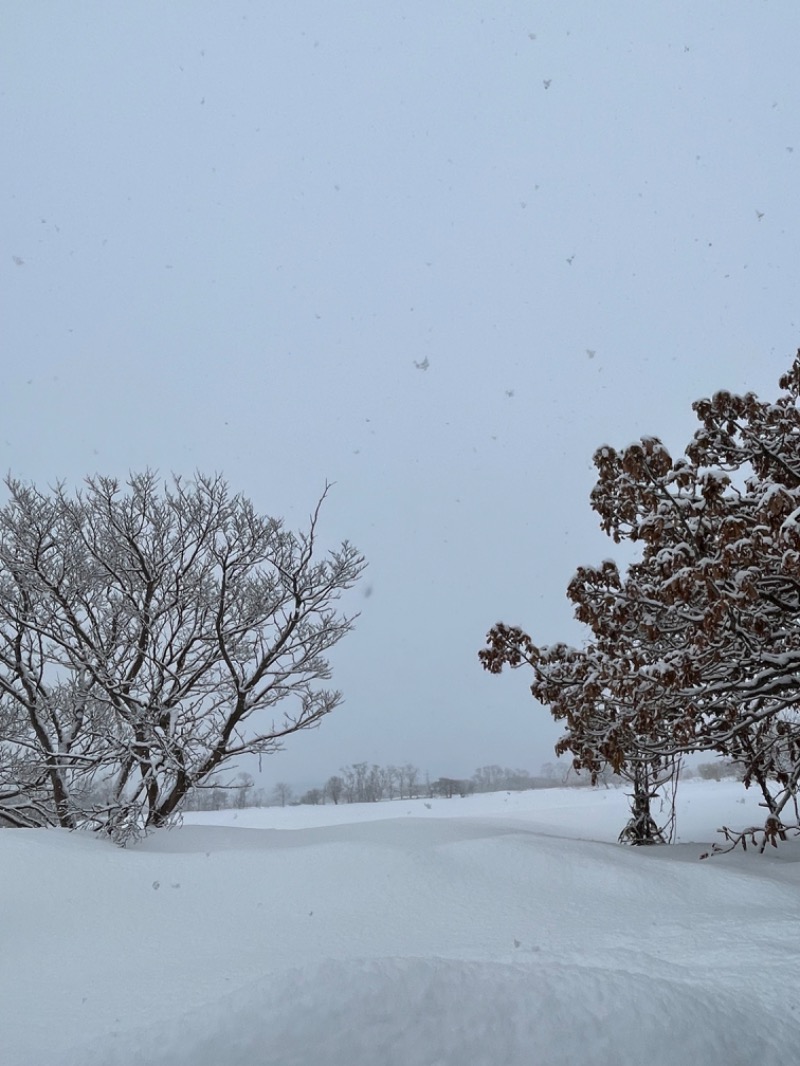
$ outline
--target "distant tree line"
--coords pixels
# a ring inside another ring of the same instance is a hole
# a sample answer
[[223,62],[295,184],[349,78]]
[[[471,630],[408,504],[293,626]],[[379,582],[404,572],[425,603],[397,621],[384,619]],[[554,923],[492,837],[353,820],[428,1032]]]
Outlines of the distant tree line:
[[[599,773],[595,782],[570,772],[570,768],[550,762],[543,764],[538,775],[532,775],[528,771],[492,765],[478,768],[469,779],[442,777],[432,780],[427,773],[423,779],[416,767],[406,763],[401,776],[395,776],[396,766],[382,767],[360,763],[342,769],[339,775],[331,776],[322,787],[313,788],[296,795],[294,788],[286,782],[278,782],[270,789],[256,786],[251,774],[241,773],[227,785],[216,783],[193,789],[187,800],[185,810],[198,811],[367,802],[401,799],[465,796],[472,794],[565,787],[587,787],[592,785],[623,786],[626,778],[606,771]],[[720,759],[680,770],[683,779],[721,780],[739,777],[743,769],[736,761]]]
[[[569,783],[575,786],[588,785],[588,780],[573,775],[567,783],[568,770],[553,763],[545,763],[537,776],[524,769],[513,769],[490,765],[478,768],[470,778],[441,777],[434,779],[411,764],[382,766],[359,761],[344,767],[319,787],[312,788],[297,795],[291,785],[282,781],[275,784],[271,790],[256,787],[251,775],[243,773],[226,786],[212,784],[195,789],[188,798],[186,809],[196,811],[251,807],[367,803],[406,799],[465,796],[475,793],[524,790],[559,787]],[[609,784],[609,774],[599,782]]]

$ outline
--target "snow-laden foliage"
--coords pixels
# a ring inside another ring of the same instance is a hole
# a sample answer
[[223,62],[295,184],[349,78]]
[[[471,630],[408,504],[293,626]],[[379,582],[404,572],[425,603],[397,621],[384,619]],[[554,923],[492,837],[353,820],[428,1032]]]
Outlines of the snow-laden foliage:
[[320,501],[305,533],[290,533],[276,519],[261,517],[247,498],[231,494],[223,478],[198,476],[190,485],[176,477],[162,489],[153,473],[132,476],[125,487],[108,478],[88,479],[83,490],[71,496],[62,485],[49,493],[8,478],[8,502],[0,511],[0,824],[103,828],[118,840],[170,820],[189,791],[244,753],[273,753],[287,734],[315,725],[338,704],[341,695],[316,684],[331,676],[326,654],[350,629],[353,619],[337,611],[337,599],[357,580],[365,561],[348,542],[319,561],[314,556]]
[[622,574],[614,562],[579,569],[567,589],[578,619],[589,627],[592,636],[583,648],[538,647],[520,628],[496,625],[480,658],[490,672],[526,664],[534,670],[533,695],[567,725],[558,750],[572,752],[576,766],[596,775],[606,764],[630,774],[661,774],[686,751],[714,751],[738,761],[745,785],[758,784],[768,812],[764,840],[784,837],[786,807],[795,808],[800,773],[800,724],[797,713],[800,677],[800,351],[773,401],[721,392],[692,405],[700,423],[683,456],[674,460],[661,441],[648,437],[620,451],[605,445],[593,457],[599,476],[590,498],[605,531],[616,541],[637,542],[642,556]]

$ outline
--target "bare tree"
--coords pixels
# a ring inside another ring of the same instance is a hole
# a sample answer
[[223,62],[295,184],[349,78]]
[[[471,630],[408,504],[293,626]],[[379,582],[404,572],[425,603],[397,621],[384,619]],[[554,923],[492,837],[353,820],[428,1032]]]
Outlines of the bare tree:
[[337,806],[344,790],[344,782],[341,777],[334,775],[327,780],[324,789],[324,794],[329,797]]
[[347,766],[340,769],[341,778],[343,785],[343,791],[344,797],[347,803],[353,803],[358,801],[358,784],[353,766]]
[[500,790],[503,786],[504,772],[500,765],[492,764],[477,769],[473,775],[473,780],[476,790],[480,792],[491,792]]
[[242,771],[237,777],[232,786],[236,793],[234,800],[234,806],[238,809],[243,809],[251,805],[251,800],[252,792],[255,783],[253,777],[248,773]]
[[396,767],[391,765],[379,770],[380,785],[382,796],[390,800],[394,798],[398,786],[400,775],[400,770]]
[[276,804],[285,807],[287,803],[291,802],[293,795],[293,790],[291,786],[284,782],[279,782],[273,787],[272,796]]
[[405,764],[401,769],[405,782],[406,791],[408,798],[415,798],[420,790],[420,786],[418,782],[419,774],[418,768],[411,764]]
[[442,796],[448,798],[458,795],[463,798],[475,791],[474,782],[465,780],[442,777],[431,783],[430,788],[431,795]]
[[373,764],[368,773],[365,786],[365,797],[368,802],[377,802],[384,798],[385,793],[384,791],[386,783],[385,773],[377,764]]
[[352,627],[354,618],[337,611],[338,598],[358,580],[365,563],[349,542],[317,559],[317,526],[327,487],[303,533],[288,533],[279,520],[258,515],[249,499],[231,494],[223,478],[199,476],[190,484],[174,476],[165,487],[149,472],[131,476],[126,486],[103,476],[86,480],[83,490],[71,496],[61,484],[48,493],[9,477],[8,501],[0,511],[0,824],[90,826],[108,831],[117,840],[170,821],[191,789],[246,753],[274,753],[287,735],[317,725],[341,700],[340,694],[319,685],[331,676],[326,654]]
[[340,771],[342,784],[341,789],[345,799],[349,803],[375,802],[382,799],[386,790],[391,788],[394,770],[385,770],[375,764],[370,765],[366,762],[360,762],[344,767]]

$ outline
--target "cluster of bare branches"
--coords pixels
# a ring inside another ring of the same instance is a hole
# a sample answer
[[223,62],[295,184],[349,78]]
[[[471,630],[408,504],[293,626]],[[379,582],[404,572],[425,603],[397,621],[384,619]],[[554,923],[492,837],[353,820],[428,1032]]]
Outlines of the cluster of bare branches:
[[719,831],[724,836],[725,843],[712,843],[711,851],[701,854],[699,858],[704,859],[714,854],[724,854],[740,847],[746,852],[748,842],[762,854],[765,850],[768,844],[777,849],[778,841],[787,841],[790,828],[796,833],[800,827],[800,813],[794,796],[794,814],[796,821],[792,827],[784,825],[780,819],[772,815],[768,815],[763,826],[752,826],[742,829],[732,829],[724,825]]
[[607,764],[634,782],[634,824],[628,838],[642,843],[659,837],[647,820],[647,801],[685,752],[710,751],[737,760],[745,785],[760,788],[770,827],[782,826],[782,813],[795,798],[800,780],[800,669],[800,351],[773,401],[721,392],[692,405],[700,423],[683,456],[674,460],[660,440],[647,437],[621,451],[605,445],[593,457],[599,474],[590,499],[605,531],[616,541],[636,542],[641,556],[622,573],[614,562],[579,569],[567,590],[577,619],[589,626],[591,636],[583,648],[537,646],[520,628],[498,625],[491,630],[480,660],[490,672],[526,664],[534,671],[532,694],[566,724],[558,750],[572,753],[576,767],[595,775]]
[[231,494],[223,478],[198,476],[189,484],[176,477],[163,487],[150,471],[121,484],[110,478],[92,478],[74,495],[60,485],[48,493],[9,477],[7,503],[0,510],[0,825],[96,827],[118,839],[169,822],[190,790],[245,753],[272,753],[287,735],[315,725],[340,702],[340,693],[317,685],[331,676],[326,654],[351,628],[354,619],[337,611],[338,597],[358,579],[365,561],[349,543],[317,560],[316,535],[322,496],[304,533],[287,532],[279,520],[260,516],[247,498]]

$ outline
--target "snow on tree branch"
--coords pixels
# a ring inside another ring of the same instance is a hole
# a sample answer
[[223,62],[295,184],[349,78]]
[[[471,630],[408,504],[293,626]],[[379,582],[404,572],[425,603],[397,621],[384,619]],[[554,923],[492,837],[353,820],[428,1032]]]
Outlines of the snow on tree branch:
[[[744,785],[759,787],[768,816],[763,838],[774,844],[784,808],[796,800],[800,775],[800,450],[800,350],[773,401],[721,392],[693,404],[700,425],[680,458],[673,459],[660,440],[648,436],[620,451],[606,444],[594,453],[598,477],[590,499],[605,531],[617,542],[627,540],[641,545],[640,558],[621,573],[613,562],[578,569],[567,590],[578,620],[589,628],[590,638],[582,649],[537,647],[520,628],[497,625],[490,631],[480,659],[489,672],[526,665],[533,670],[532,693],[566,728],[557,750],[572,752],[576,766],[596,776],[605,764],[659,775],[684,752],[710,750],[737,761]],[[747,834],[728,837],[744,844]]]
[[351,630],[356,617],[341,612],[337,601],[356,583],[366,563],[347,541],[323,558],[316,551],[317,527],[327,485],[304,532],[289,533],[278,519],[260,516],[247,498],[232,494],[223,478],[198,475],[191,483],[176,477],[162,487],[152,472],[132,475],[125,486],[110,478],[91,478],[72,496],[62,484],[47,493],[9,477],[7,503],[0,511],[0,823],[96,827],[119,839],[171,820],[189,791],[241,754],[276,752],[287,735],[316,725],[342,700],[339,693],[319,685],[331,677],[326,653]]

